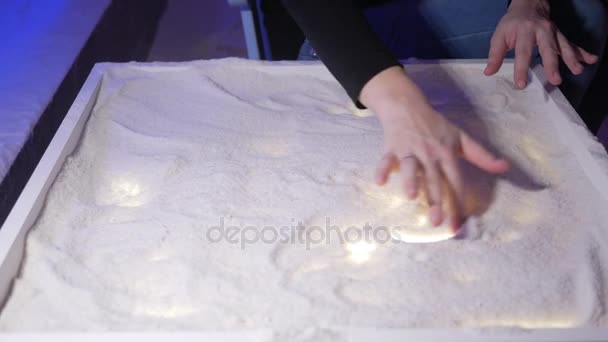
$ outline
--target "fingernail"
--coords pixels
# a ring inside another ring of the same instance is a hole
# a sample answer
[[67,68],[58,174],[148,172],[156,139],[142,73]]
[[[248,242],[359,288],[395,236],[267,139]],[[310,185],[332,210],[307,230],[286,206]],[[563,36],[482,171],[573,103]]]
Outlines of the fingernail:
[[523,89],[526,85],[526,82],[522,80],[519,80],[517,84],[519,89]]
[[557,81],[555,82],[561,83],[561,77],[559,73],[558,72],[554,72],[556,73],[553,73],[553,78]]

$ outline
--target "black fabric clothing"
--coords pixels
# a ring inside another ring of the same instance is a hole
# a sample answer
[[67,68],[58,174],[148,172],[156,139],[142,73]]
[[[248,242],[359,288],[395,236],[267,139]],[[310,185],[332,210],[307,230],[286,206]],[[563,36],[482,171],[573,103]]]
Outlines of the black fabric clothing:
[[[372,6],[386,1],[325,0],[283,0],[283,4],[302,30],[315,49],[317,53],[329,70],[344,88],[350,97],[361,107],[358,99],[363,86],[378,73],[392,66],[401,66],[397,59],[377,36],[367,21],[361,10],[361,6]],[[328,39],[327,32],[331,32],[331,39]]]
[[259,7],[262,15],[265,32],[268,39],[267,43],[269,52],[265,59],[268,60],[293,60],[297,59],[300,48],[305,38],[303,33],[297,24],[286,10],[280,0],[259,0]]

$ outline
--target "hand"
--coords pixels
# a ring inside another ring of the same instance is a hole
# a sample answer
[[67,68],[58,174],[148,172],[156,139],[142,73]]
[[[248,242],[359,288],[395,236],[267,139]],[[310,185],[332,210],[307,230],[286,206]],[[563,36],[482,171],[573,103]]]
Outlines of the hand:
[[[509,162],[497,158],[464,132],[452,124],[432,108],[418,87],[408,78],[401,67],[392,67],[378,74],[367,83],[362,91],[360,100],[377,114],[384,129],[384,156],[377,167],[376,180],[379,185],[385,184],[392,170],[399,170],[402,178],[405,192],[410,199],[416,198],[423,183],[430,210],[430,220],[434,226],[441,224],[446,216],[455,231],[459,229],[466,215],[463,211],[464,188],[458,158],[462,157],[487,172],[500,173],[509,170]],[[442,212],[442,201],[449,201],[447,216]],[[448,186],[443,188],[444,179]],[[423,177],[420,183],[418,175]]]
[[534,46],[538,46],[547,79],[552,85],[559,85],[562,80],[558,69],[559,55],[573,74],[577,75],[583,72],[583,66],[581,62],[592,64],[597,62],[598,57],[571,43],[556,27],[551,21],[549,15],[549,5],[547,0],[513,0],[508,11],[499,22],[491,40],[488,63],[484,73],[488,75],[493,75],[500,69],[506,52],[515,48],[514,82],[519,89],[524,89],[528,81],[528,71]]
[[[391,170],[399,170],[403,181],[404,190],[409,199],[416,199],[420,186],[424,185],[424,189],[430,210],[429,215],[431,223],[436,226],[442,223],[447,216],[450,225],[454,231],[458,230],[467,214],[463,211],[464,191],[462,176],[457,158],[462,157],[487,172],[498,173],[506,171],[509,167],[506,161],[498,159],[464,132],[449,122],[439,113],[428,106],[420,108],[408,108],[401,106],[386,114],[388,118],[382,122],[384,129],[384,156],[378,166],[375,179],[379,185],[386,184]],[[443,188],[444,176],[448,186]],[[443,201],[448,201],[447,206],[442,206]],[[421,183],[418,175],[424,175]],[[443,207],[448,213],[442,213]]]

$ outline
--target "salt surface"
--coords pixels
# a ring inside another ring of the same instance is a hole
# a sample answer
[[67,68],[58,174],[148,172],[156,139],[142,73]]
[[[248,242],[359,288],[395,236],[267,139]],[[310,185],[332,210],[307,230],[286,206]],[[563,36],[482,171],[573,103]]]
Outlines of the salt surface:
[[[562,145],[547,122],[541,86],[534,84],[525,91],[513,91],[508,68],[498,77],[486,78],[477,64],[413,65],[407,71],[428,93],[433,104],[450,119],[515,162],[517,170],[497,180],[465,164],[469,193],[468,208],[475,213],[463,238],[428,244],[409,244],[386,241],[390,227],[424,225],[416,204],[403,199],[398,180],[382,188],[372,184],[374,166],[381,152],[381,129],[371,113],[357,110],[325,69],[319,66],[279,66],[233,60],[185,63],[175,67],[119,66],[109,71],[81,142],[64,167],[49,194],[43,212],[28,236],[25,263],[0,317],[1,331],[71,330],[231,330],[271,328],[283,336],[304,332],[321,335],[325,327],[430,328],[509,326],[528,328],[544,327],[607,326],[603,305],[606,297],[605,244],[598,232],[608,228],[601,200],[566,147]],[[375,240],[358,240],[352,225],[374,233]],[[230,225],[240,229],[218,241],[222,223],[226,234]]]

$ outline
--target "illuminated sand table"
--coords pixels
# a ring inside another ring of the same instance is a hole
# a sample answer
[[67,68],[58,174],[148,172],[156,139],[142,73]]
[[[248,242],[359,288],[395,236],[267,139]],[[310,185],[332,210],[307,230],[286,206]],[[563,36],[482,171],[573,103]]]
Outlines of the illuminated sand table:
[[[485,78],[479,64],[413,65],[407,71],[425,88],[433,104],[455,122],[514,161],[517,170],[497,180],[466,165],[468,208],[475,213],[461,238],[432,243],[404,243],[391,239],[397,226],[412,231],[427,225],[418,204],[404,200],[397,180],[380,189],[371,182],[382,144],[380,126],[369,112],[356,110],[337,84],[321,66],[278,66],[232,61],[188,63],[173,67],[121,66],[109,71],[79,147],[64,167],[49,194],[45,208],[28,238],[26,259],[12,293],[0,316],[0,329],[7,331],[68,330],[209,330],[276,329],[280,337],[326,327],[425,328],[471,328],[497,326],[539,328],[607,325],[603,308],[606,288],[605,253],[606,206],[548,122],[541,85],[535,83],[524,92],[513,91],[508,66],[499,77]],[[401,239],[413,242],[450,237],[440,228],[431,235],[403,235]]]

